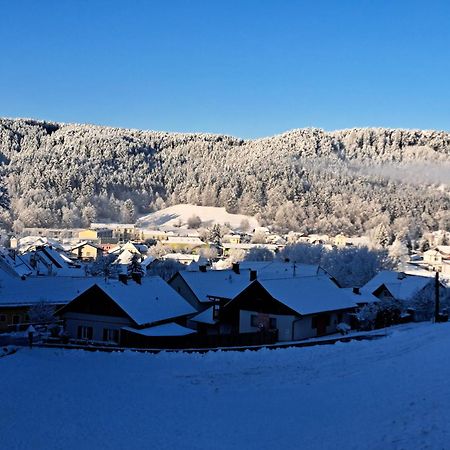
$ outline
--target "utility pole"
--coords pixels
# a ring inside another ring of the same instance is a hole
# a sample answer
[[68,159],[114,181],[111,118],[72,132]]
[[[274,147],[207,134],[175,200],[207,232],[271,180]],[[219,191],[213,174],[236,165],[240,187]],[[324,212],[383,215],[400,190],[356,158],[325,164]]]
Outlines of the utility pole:
[[436,271],[435,276],[435,323],[439,322],[440,320],[439,314],[440,308],[439,288],[439,273],[440,272]]

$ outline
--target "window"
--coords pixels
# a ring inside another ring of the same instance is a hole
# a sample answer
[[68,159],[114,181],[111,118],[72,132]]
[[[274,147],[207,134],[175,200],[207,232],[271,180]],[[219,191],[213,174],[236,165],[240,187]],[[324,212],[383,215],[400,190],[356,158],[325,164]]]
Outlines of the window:
[[0,316],[0,322],[6,322],[6,315],[2,314]]
[[214,320],[218,320],[219,318],[219,313],[220,311],[218,303],[217,305],[216,303],[213,307],[213,318]]
[[116,329],[112,329],[104,328],[103,331],[103,341],[112,342],[118,343],[119,339],[119,331]]
[[20,322],[20,316],[18,315],[13,315],[13,324],[19,324]]
[[269,326],[272,330],[277,328],[277,319],[275,318],[270,318]]
[[258,316],[252,314],[251,317],[251,326],[254,327],[258,327],[259,323],[258,320]]
[[93,328],[88,326],[78,326],[78,339],[83,339],[92,340],[93,336]]

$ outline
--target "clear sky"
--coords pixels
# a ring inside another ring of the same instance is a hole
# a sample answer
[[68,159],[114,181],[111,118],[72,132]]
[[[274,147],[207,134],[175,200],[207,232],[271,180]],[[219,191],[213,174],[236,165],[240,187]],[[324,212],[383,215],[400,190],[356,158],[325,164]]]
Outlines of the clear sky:
[[67,122],[88,123],[167,131],[200,131],[231,134],[245,138],[267,136],[290,129],[311,126],[332,129],[371,126],[437,129],[450,130],[450,1],[378,0],[296,0],[207,0],[203,1],[63,0],[0,0],[0,117],[26,117]]

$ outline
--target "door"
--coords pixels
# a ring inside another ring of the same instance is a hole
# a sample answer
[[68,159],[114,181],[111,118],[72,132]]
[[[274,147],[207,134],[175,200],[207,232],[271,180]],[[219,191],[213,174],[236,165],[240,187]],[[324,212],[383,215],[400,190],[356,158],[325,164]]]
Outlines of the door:
[[322,314],[318,316],[317,315],[316,324],[317,332],[317,336],[322,336],[326,334],[326,327],[328,326],[329,322],[329,316],[326,314]]

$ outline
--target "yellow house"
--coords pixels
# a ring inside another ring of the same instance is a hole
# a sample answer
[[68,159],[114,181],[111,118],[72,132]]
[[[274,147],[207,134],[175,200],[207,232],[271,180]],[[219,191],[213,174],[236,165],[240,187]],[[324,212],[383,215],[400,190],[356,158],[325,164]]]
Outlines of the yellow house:
[[341,234],[338,234],[334,239],[334,244],[338,247],[343,247],[347,245],[348,239],[345,235]]
[[87,229],[80,231],[78,237],[83,240],[90,241],[94,241],[102,243],[110,243],[113,237],[113,233],[111,229],[103,228],[99,228],[97,229]]
[[94,244],[86,242],[82,242],[84,243],[79,244],[71,249],[71,253],[79,259],[88,260],[92,259],[96,259],[101,256],[103,252],[102,248],[101,248]]

